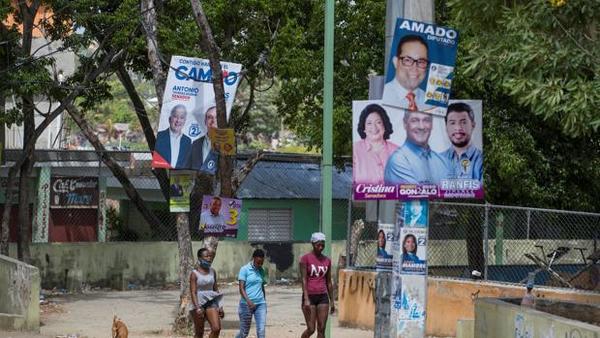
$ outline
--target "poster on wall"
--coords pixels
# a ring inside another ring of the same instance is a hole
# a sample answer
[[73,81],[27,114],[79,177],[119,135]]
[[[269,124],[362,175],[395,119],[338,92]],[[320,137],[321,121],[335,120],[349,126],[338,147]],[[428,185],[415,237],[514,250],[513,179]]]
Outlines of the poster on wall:
[[190,212],[190,195],[193,184],[192,176],[190,172],[172,170],[169,172],[170,190],[169,202],[170,212]]
[[242,204],[242,200],[215,196],[205,195],[203,198],[199,225],[198,230],[208,236],[223,237],[237,237],[238,225]]
[[69,177],[55,176],[51,178],[50,191],[50,208],[98,208],[99,193],[98,184],[98,177]]
[[353,101],[353,196],[355,200],[398,200],[449,198],[469,198],[482,199],[484,194],[483,181],[482,103],[478,100],[451,100],[445,117],[384,106],[381,100],[368,100],[366,101]]
[[458,32],[451,28],[439,26],[427,23],[398,18],[395,27],[388,66],[387,76],[385,82],[382,101],[384,105],[415,111],[424,112],[444,116],[449,100],[458,46]]
[[[155,148],[152,154],[152,168],[188,169],[206,172],[212,174],[216,173],[217,153],[212,148],[211,142],[208,136],[208,129],[218,128],[214,90],[212,84],[212,73],[208,60],[181,56],[172,56],[164,94]],[[241,79],[241,64],[226,62],[221,62],[224,88],[227,118],[230,114],[237,87]]]
[[418,276],[402,275],[399,280],[400,286],[395,288],[394,293],[394,301],[392,304],[392,310],[395,326],[394,324],[392,337],[405,338],[421,338],[425,336],[426,306],[426,294],[427,290],[426,283],[426,276]]
[[377,246],[376,267],[377,271],[391,271],[392,267],[392,259],[393,261],[392,249],[393,243],[395,240],[394,236],[395,232],[395,224],[379,224],[378,234],[377,239]]

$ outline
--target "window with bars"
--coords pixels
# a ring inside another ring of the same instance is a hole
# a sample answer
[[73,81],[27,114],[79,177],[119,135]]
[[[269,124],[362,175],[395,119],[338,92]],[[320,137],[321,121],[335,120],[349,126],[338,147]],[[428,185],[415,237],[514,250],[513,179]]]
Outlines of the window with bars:
[[248,240],[258,242],[286,242],[292,240],[292,209],[277,209],[255,208],[250,208],[248,216]]

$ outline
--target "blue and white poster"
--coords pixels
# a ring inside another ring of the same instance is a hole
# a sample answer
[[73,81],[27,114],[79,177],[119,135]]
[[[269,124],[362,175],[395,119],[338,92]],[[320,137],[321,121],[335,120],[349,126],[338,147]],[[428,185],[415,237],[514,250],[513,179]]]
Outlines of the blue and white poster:
[[[216,174],[217,154],[212,149],[211,141],[208,136],[208,130],[212,128],[218,129],[215,95],[212,80],[212,71],[208,60],[181,56],[172,56],[164,94],[155,148],[152,153],[152,168],[189,169]],[[242,65],[228,62],[221,62],[221,67],[225,92],[225,100],[227,117],[229,117],[238,86],[242,77],[241,73]]]
[[454,74],[458,43],[458,32],[452,28],[439,26],[427,23],[398,18],[396,23],[387,71],[383,95],[383,104],[409,110],[429,113],[444,116],[450,98],[451,86]]

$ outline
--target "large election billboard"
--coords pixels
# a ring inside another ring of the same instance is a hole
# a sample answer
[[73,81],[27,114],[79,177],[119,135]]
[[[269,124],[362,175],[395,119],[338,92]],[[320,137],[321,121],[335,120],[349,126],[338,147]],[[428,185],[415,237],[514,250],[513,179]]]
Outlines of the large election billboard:
[[[212,73],[208,60],[181,56],[173,56],[171,62],[164,94],[155,148],[153,152],[152,167],[157,168],[199,170],[214,174],[217,166],[217,153],[213,150],[208,134],[208,128],[218,128],[214,90],[212,84]],[[227,117],[229,117],[236,91],[241,78],[241,65],[227,62],[221,62],[225,95]]]
[[390,55],[382,100],[385,105],[416,111],[421,111],[439,115],[443,115],[448,104],[453,76],[458,44],[458,32],[451,28],[439,26],[427,23],[398,18],[396,23]]
[[451,100],[444,116],[406,110],[383,105],[382,100],[353,101],[353,194],[355,200],[399,199],[403,200],[419,198],[483,198],[482,102],[477,100]]

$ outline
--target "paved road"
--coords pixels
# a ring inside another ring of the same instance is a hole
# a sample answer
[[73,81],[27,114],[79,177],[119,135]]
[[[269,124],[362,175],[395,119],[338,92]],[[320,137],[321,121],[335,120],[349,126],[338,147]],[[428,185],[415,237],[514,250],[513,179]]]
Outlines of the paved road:
[[[110,337],[113,314],[123,319],[129,327],[131,337],[176,337],[169,331],[178,297],[178,291],[143,290],[119,292],[115,291],[101,292],[90,292],[83,294],[62,296],[50,299],[58,306],[47,308],[50,312],[42,314],[42,327],[39,335],[0,332],[0,337],[52,337],[74,335],[79,337],[98,338]],[[305,326],[300,307],[300,291],[299,287],[269,286],[267,290],[268,304],[267,337],[299,337]],[[222,288],[225,293],[225,316],[221,337],[234,337],[238,329],[237,306],[239,299],[236,286],[231,285]],[[372,338],[374,332],[338,327],[336,317],[334,317],[332,336],[347,338]],[[255,337],[253,328],[249,337]]]

